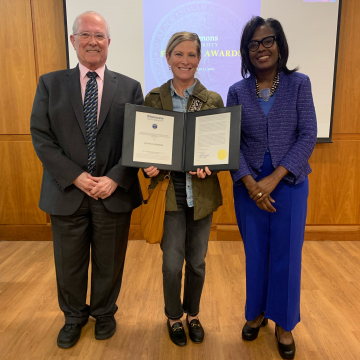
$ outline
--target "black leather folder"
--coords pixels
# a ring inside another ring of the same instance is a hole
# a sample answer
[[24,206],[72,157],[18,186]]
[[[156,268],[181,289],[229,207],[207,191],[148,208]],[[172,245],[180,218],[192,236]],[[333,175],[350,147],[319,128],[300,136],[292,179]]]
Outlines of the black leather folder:
[[[126,104],[125,109],[125,116],[123,132],[123,143],[121,164],[125,166],[143,168],[154,166],[162,170],[167,170],[183,172],[196,171],[198,167],[204,169],[207,165],[210,170],[239,170],[241,127],[241,105],[224,108],[219,108],[195,112],[182,113],[173,111],[163,110],[138,105]],[[134,149],[135,133],[136,115],[140,112],[161,116],[169,116],[174,118],[173,135],[173,144],[171,164],[163,164],[154,162],[138,161],[134,161]],[[194,165],[195,136],[196,126],[196,122],[203,116],[215,115],[226,113],[230,113],[229,151],[227,163],[215,164],[210,165],[206,163],[206,157],[201,164]]]

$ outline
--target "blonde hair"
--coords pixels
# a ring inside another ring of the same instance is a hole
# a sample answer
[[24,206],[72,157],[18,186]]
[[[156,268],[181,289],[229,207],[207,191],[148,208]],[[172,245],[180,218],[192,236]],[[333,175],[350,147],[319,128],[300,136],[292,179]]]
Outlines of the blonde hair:
[[179,44],[184,41],[192,41],[194,42],[196,46],[196,50],[198,58],[200,58],[201,54],[201,42],[197,34],[184,31],[182,32],[178,32],[173,35],[170,39],[167,45],[166,49],[166,53],[170,56],[175,47]]

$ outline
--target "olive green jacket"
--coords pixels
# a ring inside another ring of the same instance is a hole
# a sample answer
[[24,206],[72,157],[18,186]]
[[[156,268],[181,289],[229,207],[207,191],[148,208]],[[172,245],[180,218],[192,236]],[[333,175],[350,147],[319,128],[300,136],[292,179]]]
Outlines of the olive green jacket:
[[[213,173],[202,180],[196,176],[192,176],[192,181],[194,205],[194,219],[197,220],[203,218],[217,210],[218,207],[222,205],[222,196],[219,181],[217,176],[217,172],[211,172]],[[150,91],[145,98],[144,106],[154,107],[158,109],[173,110],[173,106],[170,89],[170,80],[161,86]],[[189,98],[187,108],[189,109],[194,97],[199,99],[203,102],[201,110],[205,110],[220,107],[224,107],[223,101],[220,95],[215,92],[209,91],[197,80],[193,93]],[[174,185],[170,176],[170,181],[166,196],[166,211],[178,211],[176,200]],[[153,189],[159,181],[163,180],[167,172],[162,170],[156,177],[151,178],[150,188]]]

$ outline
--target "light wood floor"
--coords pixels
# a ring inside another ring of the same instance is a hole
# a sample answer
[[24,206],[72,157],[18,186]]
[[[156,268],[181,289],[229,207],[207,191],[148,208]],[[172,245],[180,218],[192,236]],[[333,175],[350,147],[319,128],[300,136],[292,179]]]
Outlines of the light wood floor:
[[[127,255],[122,289],[118,302],[119,310],[116,315],[118,327],[115,335],[107,341],[97,341],[94,337],[94,319],[90,320],[83,329],[81,338],[76,346],[68,350],[59,349],[56,344],[56,337],[65,320],[58,307],[55,281],[52,242],[0,242],[0,314],[1,318],[0,337],[0,359],[34,359],[38,360],[57,359],[89,359],[170,360],[185,359],[189,360],[272,359],[281,359],[277,351],[274,333],[274,323],[270,321],[268,326],[260,331],[259,337],[254,343],[246,343],[241,340],[241,330],[244,323],[245,279],[244,273],[245,261],[242,242],[210,242],[207,260],[207,275],[202,300],[200,317],[206,332],[205,342],[199,346],[189,342],[185,348],[179,348],[172,344],[168,337],[163,309],[161,265],[161,251],[157,245],[149,245],[142,241],[130,241]],[[360,359],[360,242],[308,242],[304,244],[302,290],[302,321],[293,332],[297,347],[297,359],[341,359],[345,360]]]

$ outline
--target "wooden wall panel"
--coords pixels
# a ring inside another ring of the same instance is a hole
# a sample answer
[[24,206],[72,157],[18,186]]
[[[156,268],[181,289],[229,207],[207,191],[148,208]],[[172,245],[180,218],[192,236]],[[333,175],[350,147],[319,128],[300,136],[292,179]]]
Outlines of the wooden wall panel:
[[342,4],[341,27],[340,31],[339,48],[337,72],[336,89],[334,114],[333,129],[333,133],[355,133],[360,134],[360,100],[359,102],[360,90],[358,84],[358,79],[360,79],[360,47],[356,45],[358,42],[358,36],[360,28],[359,20],[360,14],[360,0],[343,0]]
[[226,172],[220,172],[218,176],[220,181],[221,189],[223,197],[223,205],[214,213],[213,220],[213,224],[236,224],[236,218],[234,206],[233,193],[233,183],[230,174],[227,170]]
[[37,207],[40,193],[40,181],[42,174],[42,168],[30,141],[0,141],[0,181],[1,185],[0,202],[0,224],[46,224],[46,214]]
[[64,22],[63,9],[63,0],[31,0],[33,16],[35,47],[37,70],[37,77],[45,73],[68,68],[67,67],[66,56],[66,48]]
[[331,144],[318,144],[312,156],[310,161],[313,171],[309,177],[310,181],[310,195],[308,203],[309,208],[307,222],[308,225],[315,224],[332,225],[349,224],[347,225],[360,224],[360,193],[358,185],[360,181],[360,141],[355,140],[353,141],[335,141]]
[[30,134],[29,119],[36,87],[36,80],[33,37],[30,1],[26,0],[0,0],[0,44],[1,52],[0,63],[1,73],[0,90],[1,94],[0,99],[0,134]]
[[335,216],[335,224],[360,224],[360,190],[359,186],[360,182],[360,141],[338,141],[338,156],[339,160],[338,173],[338,180],[336,192],[337,202],[337,206]]
[[317,144],[312,156],[310,160],[310,164],[312,168],[312,172],[309,176],[309,190],[308,209],[307,224],[335,224],[336,201],[336,197],[338,154],[338,143],[336,142],[332,144]]

